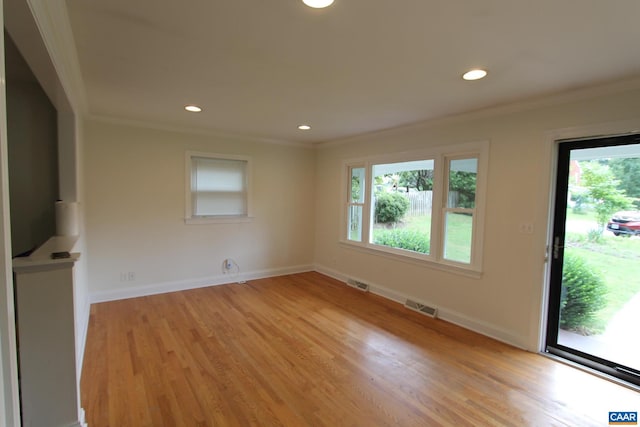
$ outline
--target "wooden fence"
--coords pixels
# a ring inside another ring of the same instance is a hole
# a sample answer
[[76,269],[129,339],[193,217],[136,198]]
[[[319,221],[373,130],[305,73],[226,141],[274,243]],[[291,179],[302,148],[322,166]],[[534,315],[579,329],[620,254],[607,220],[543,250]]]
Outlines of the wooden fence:
[[[433,191],[419,191],[417,192],[400,193],[404,196],[407,197],[410,202],[410,207],[406,214],[408,216],[413,216],[430,215],[432,211],[433,195]],[[453,191],[449,193],[449,206],[457,206],[458,200],[458,192]]]
[[410,202],[410,207],[406,214],[408,216],[419,216],[424,215],[431,214],[432,205],[432,201],[433,191],[421,191],[417,192],[400,193],[407,197]]

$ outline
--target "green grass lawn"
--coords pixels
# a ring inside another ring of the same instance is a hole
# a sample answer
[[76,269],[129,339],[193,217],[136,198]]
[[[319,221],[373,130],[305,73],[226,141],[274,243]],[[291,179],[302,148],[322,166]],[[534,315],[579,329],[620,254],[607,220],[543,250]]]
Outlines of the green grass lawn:
[[431,226],[431,215],[423,215],[421,216],[417,216],[405,217],[403,220],[403,226],[414,229],[419,232],[424,234],[430,238]]
[[[588,233],[568,233],[566,237],[566,251],[570,251],[580,256],[597,272],[601,275],[607,288],[606,304],[597,314],[592,328],[597,331],[602,331],[615,314],[635,295],[640,292],[640,239],[634,238],[615,237],[606,232],[597,242],[589,241]],[[579,213],[574,213],[570,207],[566,215],[567,222],[576,221],[593,223],[595,229],[597,225],[595,213],[589,209]]]
[[471,263],[472,230],[473,222],[473,217],[469,215],[459,214],[452,213],[447,216],[447,223],[445,237],[445,259],[466,263]]
[[[472,225],[473,219],[470,215],[456,214],[451,214],[448,219],[446,238],[446,259],[468,263],[470,262],[470,251],[472,235]],[[395,228],[410,231],[413,238],[419,238],[429,242],[431,229],[431,215],[407,217],[399,223],[395,225]],[[373,231],[373,241],[384,233],[388,233],[388,228],[383,225],[377,225]],[[431,253],[427,250],[422,253]]]
[[568,208],[566,212],[566,221],[586,221],[593,222],[595,226],[596,222],[597,223],[596,219],[595,212],[589,210],[585,210],[580,213],[574,213],[573,209]]
[[598,331],[602,331],[614,315],[635,295],[640,292],[640,239],[609,236],[604,236],[599,243],[590,242],[581,235],[571,233],[567,238],[567,250],[579,255],[597,272],[601,275],[607,288],[606,304],[597,314],[593,328]]

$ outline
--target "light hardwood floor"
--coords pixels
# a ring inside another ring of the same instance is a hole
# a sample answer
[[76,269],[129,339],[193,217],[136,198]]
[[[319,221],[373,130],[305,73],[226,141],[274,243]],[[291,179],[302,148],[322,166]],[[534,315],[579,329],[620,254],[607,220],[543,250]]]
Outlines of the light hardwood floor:
[[162,426],[477,426],[489,425],[522,426],[607,426],[609,411],[640,411],[639,393],[536,354],[525,352],[439,320],[430,319],[375,295],[360,292],[318,273],[306,273],[281,277],[105,303],[92,305],[81,389],[89,427]]

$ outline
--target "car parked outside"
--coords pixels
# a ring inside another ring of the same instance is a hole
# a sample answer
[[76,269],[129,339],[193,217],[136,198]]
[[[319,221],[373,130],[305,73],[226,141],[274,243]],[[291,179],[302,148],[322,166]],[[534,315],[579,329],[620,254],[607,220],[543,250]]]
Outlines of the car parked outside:
[[640,211],[619,211],[614,214],[608,223],[606,228],[616,236],[625,236],[640,235]]

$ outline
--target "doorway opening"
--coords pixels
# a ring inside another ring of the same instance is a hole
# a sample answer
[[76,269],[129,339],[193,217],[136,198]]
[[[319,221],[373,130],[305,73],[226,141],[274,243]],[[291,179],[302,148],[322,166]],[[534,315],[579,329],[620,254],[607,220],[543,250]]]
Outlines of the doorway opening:
[[565,141],[559,141],[550,276],[547,328],[545,351],[598,370],[636,385],[640,385],[640,340],[637,332],[640,321],[640,134],[613,137]]

